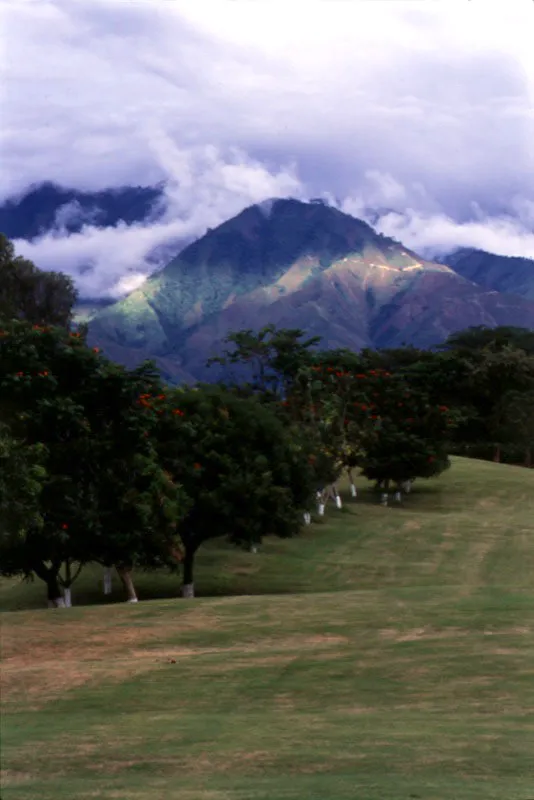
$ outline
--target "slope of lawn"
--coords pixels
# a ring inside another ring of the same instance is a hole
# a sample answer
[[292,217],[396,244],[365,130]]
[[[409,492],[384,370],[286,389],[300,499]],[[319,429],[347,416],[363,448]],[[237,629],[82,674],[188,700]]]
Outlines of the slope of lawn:
[[360,497],[310,527],[295,541],[268,541],[258,555],[237,551],[220,542],[200,550],[196,580],[200,597],[192,602],[175,599],[180,579],[165,574],[136,576],[140,597],[164,598],[129,606],[117,587],[111,603],[102,606],[100,570],[87,570],[73,587],[74,609],[42,611],[44,587],[5,580],[0,583],[2,654],[2,800],[83,800],[90,798],[133,800],[534,800],[534,471],[457,458],[448,474],[428,482],[417,481],[403,508],[381,508],[359,480]]

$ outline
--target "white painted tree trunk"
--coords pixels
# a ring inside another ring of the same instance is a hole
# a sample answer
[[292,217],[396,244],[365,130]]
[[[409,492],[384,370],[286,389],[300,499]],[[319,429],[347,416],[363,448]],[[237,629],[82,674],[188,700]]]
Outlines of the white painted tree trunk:
[[388,505],[388,493],[382,493],[381,496],[381,505],[386,506]]
[[304,516],[304,521],[305,525],[307,525],[311,524],[311,516],[309,512],[304,512],[303,518]]
[[132,603],[137,603],[138,601],[132,577],[131,570],[124,568],[116,567],[117,571],[126,590],[128,595],[128,598],[127,602]]
[[108,595],[112,593],[112,575],[111,568],[105,568],[104,571],[103,587],[104,595]]
[[256,544],[252,543],[251,545],[250,543],[249,551],[254,554],[258,552],[258,549]]
[[339,494],[338,493],[335,497],[335,500],[337,508],[341,509],[342,507],[342,502],[341,498]]
[[188,584],[183,584],[182,586],[181,593],[183,598],[190,599],[195,597],[194,588],[194,583],[190,583]]
[[323,503],[319,503],[318,506],[318,515],[320,516],[324,516],[325,512],[325,504]]
[[335,484],[333,484],[328,487],[327,498],[327,499],[331,499],[335,501],[335,503],[338,496],[337,488]]
[[72,602],[71,591],[70,587],[64,587],[63,591],[64,599],[64,604],[66,608],[68,608],[72,607]]
[[350,486],[351,496],[353,497],[357,497],[357,490],[355,484],[351,483]]
[[402,495],[400,491],[396,491],[394,497],[395,502],[399,502],[399,504],[402,500]]
[[48,600],[48,608],[65,608],[65,601],[63,597],[59,597],[52,600]]

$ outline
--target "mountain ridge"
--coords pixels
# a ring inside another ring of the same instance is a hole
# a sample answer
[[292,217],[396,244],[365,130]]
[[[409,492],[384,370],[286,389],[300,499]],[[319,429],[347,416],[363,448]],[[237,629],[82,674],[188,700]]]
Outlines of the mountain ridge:
[[154,358],[169,380],[209,379],[204,361],[220,352],[225,337],[232,329],[257,328],[270,322],[282,327],[300,327],[308,334],[321,336],[325,346],[362,347],[399,346],[403,343],[426,347],[442,342],[451,332],[473,325],[517,324],[534,328],[534,300],[485,288],[440,262],[424,259],[398,242],[375,231],[370,225],[324,203],[274,198],[261,204],[250,206],[184,248],[176,257],[127,297],[97,313],[89,324],[90,340],[119,361],[132,365],[148,357]]

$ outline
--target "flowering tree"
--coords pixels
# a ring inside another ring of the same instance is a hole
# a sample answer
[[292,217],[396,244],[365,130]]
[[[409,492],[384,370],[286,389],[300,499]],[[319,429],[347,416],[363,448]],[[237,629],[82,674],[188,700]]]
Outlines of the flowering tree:
[[2,414],[12,432],[30,447],[42,446],[45,476],[39,498],[40,525],[30,524],[24,529],[22,546],[13,549],[9,563],[10,574],[36,575],[47,583],[49,605],[63,605],[60,589],[62,584],[68,602],[71,585],[80,569],[90,560],[116,564],[126,570],[135,564],[151,565],[169,558],[169,545],[177,538],[176,525],[185,510],[187,501],[181,488],[166,475],[159,464],[151,432],[156,423],[155,415],[148,414],[137,401],[148,383],[156,383],[152,371],[146,367],[130,372],[103,359],[96,348],[88,348],[79,334],[72,334],[60,328],[32,326],[24,322],[13,322],[0,331],[0,392]]
[[362,465],[363,475],[384,485],[385,493],[382,501],[387,503],[387,494],[390,482],[396,482],[399,490],[404,483],[417,477],[430,477],[438,474],[449,466],[448,447],[451,431],[457,421],[457,414],[447,406],[430,402],[428,395],[422,390],[409,385],[401,374],[396,375],[379,370],[369,373],[370,388],[374,403],[367,411],[371,425],[368,429],[365,447],[366,452]]
[[[159,423],[156,435],[158,453],[164,467],[173,478],[182,485],[191,502],[191,508],[179,526],[179,534],[184,548],[183,569],[183,596],[194,596],[193,571],[195,555],[202,542],[225,535],[237,544],[256,546],[266,534],[287,537],[296,534],[301,527],[303,510],[309,508],[313,498],[314,472],[310,459],[311,449],[305,440],[291,434],[271,408],[253,397],[241,398],[234,392],[218,386],[201,385],[193,389],[179,389],[169,393],[159,408]],[[144,398],[150,405],[157,404],[157,398]]]

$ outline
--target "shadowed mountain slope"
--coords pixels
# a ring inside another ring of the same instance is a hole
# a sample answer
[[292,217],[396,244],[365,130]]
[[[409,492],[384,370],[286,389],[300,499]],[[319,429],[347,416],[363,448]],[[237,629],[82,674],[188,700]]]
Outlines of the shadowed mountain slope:
[[534,301],[534,259],[502,256],[475,249],[462,248],[449,255],[441,260],[459,274],[484,288],[500,292],[516,294]]

